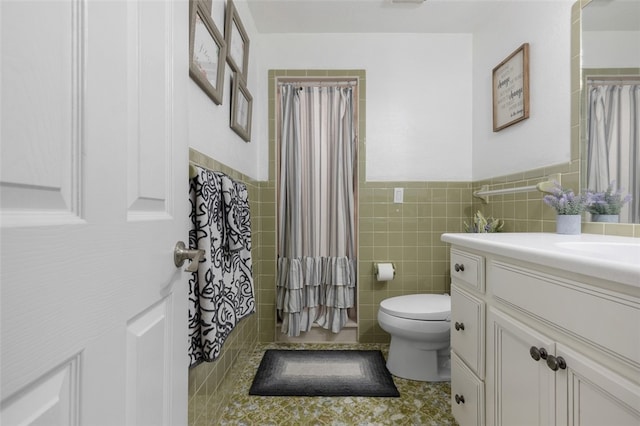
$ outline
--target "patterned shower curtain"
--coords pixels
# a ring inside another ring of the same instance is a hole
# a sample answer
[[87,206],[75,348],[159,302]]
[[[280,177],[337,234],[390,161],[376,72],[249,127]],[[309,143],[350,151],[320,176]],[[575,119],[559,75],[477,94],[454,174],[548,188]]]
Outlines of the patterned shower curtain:
[[[632,194],[638,194],[640,190],[640,84],[617,84],[597,84],[589,88],[588,97],[587,187],[596,191],[604,191],[613,180],[618,186]],[[635,196],[622,210],[620,216],[621,221],[631,223],[640,223],[640,197]]]
[[348,308],[354,306],[356,279],[356,244],[355,213],[356,151],[357,145],[354,123],[353,88],[341,86],[331,87],[297,87],[287,84],[281,87],[281,139],[279,152],[278,253],[277,304],[278,315],[282,320],[282,332],[290,336],[299,336],[301,332],[309,331],[314,322],[337,334],[346,323]]

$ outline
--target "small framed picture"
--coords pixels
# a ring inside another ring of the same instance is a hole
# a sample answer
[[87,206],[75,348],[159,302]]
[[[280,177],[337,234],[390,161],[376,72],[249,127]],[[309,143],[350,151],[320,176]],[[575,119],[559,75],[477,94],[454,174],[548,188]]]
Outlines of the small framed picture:
[[216,27],[210,15],[210,10],[201,0],[190,0],[190,37],[189,50],[190,58],[189,73],[191,77],[206,94],[217,104],[222,104],[226,50],[226,42]]
[[232,81],[231,117],[230,126],[244,141],[249,142],[251,138],[252,110],[252,97],[247,88],[244,80],[240,74],[236,72],[233,76]]
[[524,43],[510,55],[493,69],[493,131],[497,132],[513,124],[523,120],[529,117],[529,43]]
[[249,43],[250,41],[240,18],[232,0],[228,0],[227,4],[225,20],[225,39],[227,46],[227,61],[230,65],[233,71],[240,73],[245,82],[248,77]]

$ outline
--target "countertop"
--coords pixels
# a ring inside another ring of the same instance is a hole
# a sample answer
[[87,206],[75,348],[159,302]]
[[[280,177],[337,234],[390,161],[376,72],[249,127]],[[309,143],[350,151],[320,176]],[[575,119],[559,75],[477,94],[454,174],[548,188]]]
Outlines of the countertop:
[[625,237],[591,234],[567,235],[548,233],[444,233],[440,239],[455,246],[483,251],[493,254],[539,264],[563,270],[616,282],[640,288],[640,238]]

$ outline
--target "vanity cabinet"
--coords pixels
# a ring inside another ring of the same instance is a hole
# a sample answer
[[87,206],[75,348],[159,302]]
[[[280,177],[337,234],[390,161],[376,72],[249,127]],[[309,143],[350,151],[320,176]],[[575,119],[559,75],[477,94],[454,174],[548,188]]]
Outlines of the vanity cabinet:
[[[599,282],[600,286],[560,276],[544,267],[511,262],[507,260],[492,258],[487,265],[487,280],[494,303],[489,312],[487,323],[487,424],[498,425],[640,425],[640,299],[618,292],[614,283]],[[617,367],[621,374],[609,367]]]
[[489,365],[487,369],[487,424],[498,425],[591,425],[640,426],[640,386],[568,346],[558,342],[499,311],[491,310],[488,315],[488,325],[491,330],[488,340],[489,356]]
[[452,342],[452,413],[460,425],[485,425],[506,426],[547,425],[640,426],[640,286],[616,281],[617,275],[612,273],[608,279],[554,267],[545,262],[537,262],[535,255],[527,256],[526,250],[512,258],[509,250],[494,252],[490,246],[485,252],[477,243],[466,246],[459,241],[448,241],[454,243],[451,250]]

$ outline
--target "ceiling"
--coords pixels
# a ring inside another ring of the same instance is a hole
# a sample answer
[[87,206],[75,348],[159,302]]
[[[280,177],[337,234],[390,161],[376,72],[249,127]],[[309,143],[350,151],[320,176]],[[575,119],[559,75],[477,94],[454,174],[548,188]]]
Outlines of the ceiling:
[[[528,0],[427,0],[420,4],[394,2],[390,0],[247,0],[248,4],[253,16],[258,31],[262,33],[473,33],[487,21],[491,22],[491,18],[499,9],[512,8],[517,11],[517,4]],[[545,0],[556,2],[562,1],[571,2],[575,0]]]
[[[511,8],[517,16],[519,3],[533,4],[565,1],[573,4],[574,0],[427,0],[420,4],[394,2],[390,0],[246,0],[258,31],[262,33],[474,33],[491,19],[499,10],[502,14]],[[615,6],[612,17],[605,20],[619,29],[640,30],[640,0],[594,0],[593,5],[599,9],[598,16],[604,9],[601,5]]]

